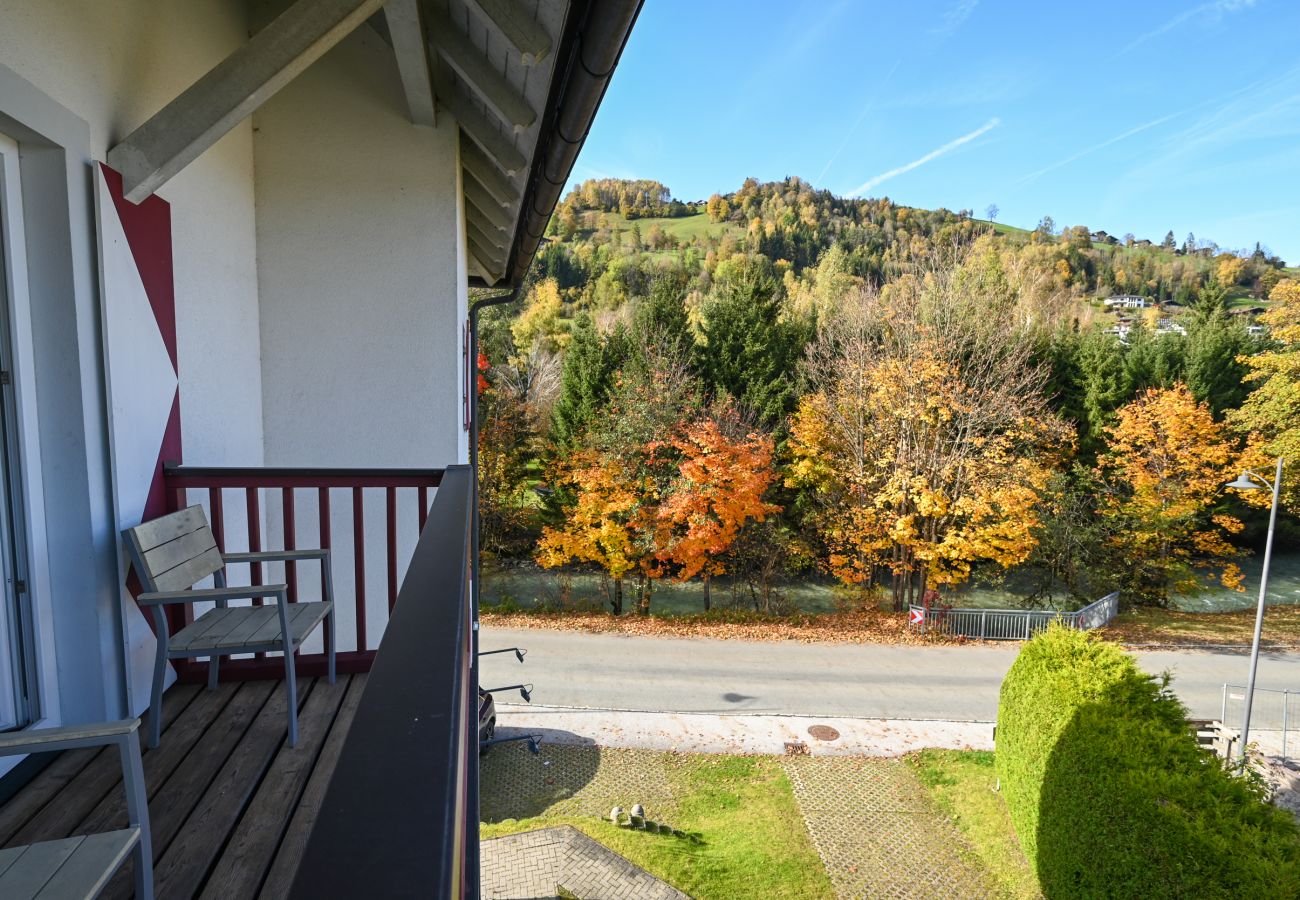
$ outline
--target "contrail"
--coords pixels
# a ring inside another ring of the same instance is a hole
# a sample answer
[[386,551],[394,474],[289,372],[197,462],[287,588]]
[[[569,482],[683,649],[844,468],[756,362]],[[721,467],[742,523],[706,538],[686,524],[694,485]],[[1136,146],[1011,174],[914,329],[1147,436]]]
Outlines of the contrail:
[[848,193],[847,197],[858,197],[885,181],[915,169],[985,134],[1000,124],[1000,119],[995,117],[979,128],[944,145],[909,163],[873,177]]
[[881,92],[888,84],[902,59],[895,62],[880,85],[874,90],[868,103],[864,106],[852,127],[845,135],[843,139],[831,157],[819,172],[814,184],[820,184],[823,177],[845,148],[847,144],[862,122],[874,107]]
[[1182,115],[1182,112],[1175,112],[1134,127],[1122,133],[1078,152],[1025,176],[1016,183],[1017,186],[1031,182],[1045,174],[1056,169],[1069,164],[1083,157]]

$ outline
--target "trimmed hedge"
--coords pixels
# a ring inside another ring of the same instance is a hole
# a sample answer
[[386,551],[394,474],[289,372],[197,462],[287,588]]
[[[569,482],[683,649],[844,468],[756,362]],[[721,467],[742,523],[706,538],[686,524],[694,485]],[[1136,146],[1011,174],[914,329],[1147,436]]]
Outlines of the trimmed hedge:
[[1149,677],[1121,650],[1086,633],[1054,625],[1025,644],[1002,685],[996,739],[996,763],[1002,791],[1024,852],[1035,869],[1045,897],[1300,897],[1300,831],[1291,815],[1270,805],[1254,782],[1232,775],[1216,757],[1200,749],[1186,721],[1186,708],[1167,690],[1168,680]]

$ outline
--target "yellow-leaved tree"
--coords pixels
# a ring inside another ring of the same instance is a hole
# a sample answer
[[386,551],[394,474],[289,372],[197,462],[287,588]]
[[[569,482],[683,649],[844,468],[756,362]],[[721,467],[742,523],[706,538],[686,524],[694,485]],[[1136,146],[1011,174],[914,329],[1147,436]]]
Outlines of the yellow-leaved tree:
[[615,458],[592,451],[579,451],[571,456],[556,477],[557,487],[572,492],[574,500],[561,527],[545,526],[534,556],[543,567],[550,568],[574,562],[592,563],[604,569],[613,581],[614,589],[611,605],[614,615],[622,614],[623,578],[638,569],[646,555],[640,536],[643,532],[642,501],[646,486],[629,477],[625,467]]
[[808,357],[807,374],[814,387],[792,416],[787,486],[805,488],[817,509],[815,518],[828,570],[845,583],[862,584],[890,578],[895,608],[922,596],[927,586],[962,583],[981,562],[1009,568],[1026,560],[1034,547],[1039,497],[1070,439],[1064,425],[1049,411],[1043,395],[1045,372],[1032,361],[1031,319],[996,254],[984,253],[893,280],[881,290],[862,290],[844,298],[835,315],[822,321]]
[[1222,585],[1240,590],[1241,571],[1231,560],[1238,552],[1226,538],[1242,530],[1240,520],[1224,511],[1228,498],[1222,489],[1242,460],[1224,425],[1215,421],[1207,405],[1196,401],[1189,389],[1181,383],[1167,389],[1148,389],[1118,411],[1115,424],[1107,430],[1105,448],[1098,461],[1097,476],[1104,489],[1097,511],[1108,520],[1113,543],[1123,559],[1128,581],[1125,589],[1129,599],[1166,603],[1171,592],[1192,590],[1199,585],[1201,571],[1219,570]]
[[1240,359],[1251,370],[1245,379],[1256,386],[1239,409],[1229,413],[1229,420],[1244,431],[1258,435],[1264,441],[1260,449],[1273,457],[1284,456],[1290,463],[1284,471],[1282,497],[1284,505],[1293,511],[1300,511],[1300,280],[1286,279],[1274,286],[1269,295],[1273,306],[1259,318],[1267,326],[1274,345],[1263,352]]

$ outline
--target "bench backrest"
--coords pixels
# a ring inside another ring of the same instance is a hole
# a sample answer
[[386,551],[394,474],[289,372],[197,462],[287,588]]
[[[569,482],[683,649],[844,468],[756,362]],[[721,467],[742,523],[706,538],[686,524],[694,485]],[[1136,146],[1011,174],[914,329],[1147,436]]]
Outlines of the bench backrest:
[[123,536],[131,553],[133,566],[146,592],[183,590],[222,569],[224,564],[202,506],[195,505],[125,530]]

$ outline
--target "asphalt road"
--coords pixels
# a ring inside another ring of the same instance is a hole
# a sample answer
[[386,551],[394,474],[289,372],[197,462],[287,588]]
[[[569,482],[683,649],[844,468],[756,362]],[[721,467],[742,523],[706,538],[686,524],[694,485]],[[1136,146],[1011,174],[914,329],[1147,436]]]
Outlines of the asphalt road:
[[[524,681],[534,684],[534,701],[544,705],[672,712],[779,714],[983,721],[995,721],[1000,682],[1017,653],[1017,646],[909,646],[741,642],[688,638],[658,638],[536,630],[483,629],[481,649],[518,645],[528,649],[527,662],[521,667],[509,653],[483,658],[481,683],[487,688]],[[1224,682],[1244,684],[1249,660],[1247,652],[1194,651],[1139,652],[1139,663],[1149,672],[1173,671],[1175,690],[1196,717],[1218,717]],[[1261,654],[1258,687],[1300,689],[1300,654]],[[501,694],[499,703],[519,702],[517,695]]]

